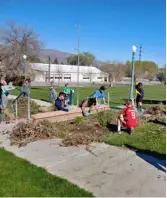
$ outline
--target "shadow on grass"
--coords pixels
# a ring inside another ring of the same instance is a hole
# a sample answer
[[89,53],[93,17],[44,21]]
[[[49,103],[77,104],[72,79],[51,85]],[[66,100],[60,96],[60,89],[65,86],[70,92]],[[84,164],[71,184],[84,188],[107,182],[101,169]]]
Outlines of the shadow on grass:
[[143,103],[146,104],[158,104],[162,103],[162,104],[166,105],[166,101],[164,100],[143,100]]
[[166,154],[160,154],[154,151],[145,150],[141,149],[137,149],[134,147],[130,145],[126,144],[127,145],[123,145],[125,146],[131,150],[136,152],[136,155],[142,159],[156,168],[164,172],[166,172]]
[[[162,103],[162,104],[166,105],[166,100],[148,100],[144,99],[143,102],[143,104],[158,104]],[[128,99],[122,99],[126,101]]]
[[109,124],[108,122],[107,127],[109,131],[114,133],[117,132],[117,125],[115,124]]
[[[115,124],[109,124],[108,122],[107,127],[110,132],[117,133],[117,125]],[[124,128],[121,128],[122,133],[123,132],[125,132],[129,133],[128,129]]]
[[31,90],[38,90],[42,88],[35,87],[31,87]]
[[149,122],[162,125],[165,126],[166,126],[166,123],[158,120],[156,119],[154,120],[149,120]]
[[51,103],[49,102],[51,101],[44,99],[40,99],[42,101]]

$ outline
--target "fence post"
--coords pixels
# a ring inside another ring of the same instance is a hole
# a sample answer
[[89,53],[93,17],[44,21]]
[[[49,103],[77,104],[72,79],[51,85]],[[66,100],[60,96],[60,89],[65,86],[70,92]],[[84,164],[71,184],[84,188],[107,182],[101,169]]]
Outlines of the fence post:
[[108,91],[108,105],[110,105],[110,96]]
[[28,94],[28,114],[27,119],[30,120],[30,94]]
[[18,115],[18,106],[17,99],[15,103],[15,107],[16,111],[15,109],[15,115],[16,123],[17,125]]

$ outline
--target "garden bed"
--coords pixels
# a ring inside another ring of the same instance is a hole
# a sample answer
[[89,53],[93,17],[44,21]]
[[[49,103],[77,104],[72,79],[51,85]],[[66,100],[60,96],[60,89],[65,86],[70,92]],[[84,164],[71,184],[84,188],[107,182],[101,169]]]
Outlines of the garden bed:
[[[123,146],[132,146],[138,149],[142,149],[146,150],[155,151],[159,153],[166,153],[166,133],[165,106],[157,107],[153,106],[146,110],[146,114],[150,113],[150,116],[148,117],[143,114],[138,120],[138,126],[132,136],[129,136],[126,132],[121,135],[116,133],[116,119],[119,113],[110,110],[101,112],[97,114],[91,115],[88,118],[78,117],[75,120],[57,123],[52,123],[48,121],[41,121],[37,123],[18,123],[10,134],[11,143],[16,145],[23,146],[31,142],[42,139],[62,138],[62,142],[60,146],[69,146],[88,145],[93,142],[105,142],[112,145]],[[157,111],[153,111],[153,109]]]

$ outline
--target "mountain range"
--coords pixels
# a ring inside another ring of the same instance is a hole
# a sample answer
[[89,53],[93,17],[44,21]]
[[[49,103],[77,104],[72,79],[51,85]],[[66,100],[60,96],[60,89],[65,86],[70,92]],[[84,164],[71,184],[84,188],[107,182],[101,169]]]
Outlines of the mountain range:
[[[41,51],[40,49],[39,58],[46,62],[48,61],[49,55],[52,61],[53,61],[57,58],[59,64],[64,63],[62,64],[67,64],[67,57],[72,56],[70,55],[74,55],[74,54],[66,52],[60,51],[61,50],[47,49],[42,49]],[[103,64],[105,64],[105,62],[98,60],[94,60],[93,62],[93,66],[99,67],[100,66]]]

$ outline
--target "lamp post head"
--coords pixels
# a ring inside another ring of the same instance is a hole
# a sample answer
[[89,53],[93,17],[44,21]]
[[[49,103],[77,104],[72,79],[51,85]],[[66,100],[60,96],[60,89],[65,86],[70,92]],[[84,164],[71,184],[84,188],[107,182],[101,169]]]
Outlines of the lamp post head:
[[26,60],[27,56],[25,55],[23,55],[23,59]]
[[135,53],[137,49],[135,45],[133,45],[132,48],[132,52]]

